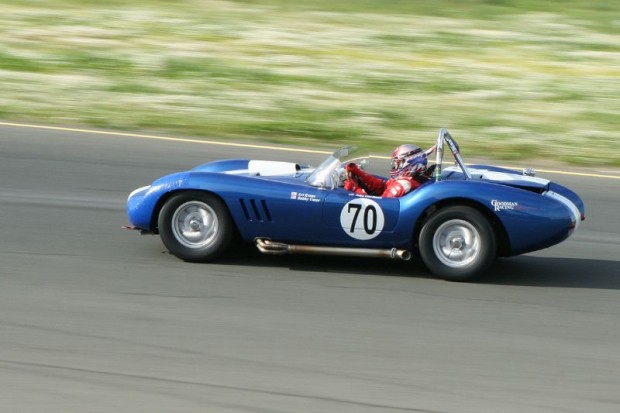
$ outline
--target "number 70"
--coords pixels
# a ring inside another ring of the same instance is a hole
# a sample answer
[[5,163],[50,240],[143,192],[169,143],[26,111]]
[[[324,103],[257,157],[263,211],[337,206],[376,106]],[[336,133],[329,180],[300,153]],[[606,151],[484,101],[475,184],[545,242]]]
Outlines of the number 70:
[[350,229],[351,233],[355,232],[355,228],[357,223],[358,218],[363,207],[364,208],[363,219],[363,226],[364,230],[368,235],[372,234],[376,231],[377,225],[377,213],[376,209],[374,205],[368,205],[364,206],[359,204],[349,204],[347,213],[351,213],[354,209],[354,213]]

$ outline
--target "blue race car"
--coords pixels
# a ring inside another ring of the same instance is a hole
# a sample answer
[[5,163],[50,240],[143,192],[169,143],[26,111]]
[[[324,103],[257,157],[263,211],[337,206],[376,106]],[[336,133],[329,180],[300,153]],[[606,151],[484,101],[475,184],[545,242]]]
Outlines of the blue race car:
[[[463,281],[479,275],[489,268],[496,257],[517,255],[549,247],[567,239],[585,217],[584,204],[578,195],[564,186],[534,176],[532,169],[520,173],[507,169],[486,165],[465,166],[458,145],[445,128],[438,135],[433,178],[399,199],[355,194],[343,188],[344,166],[351,161],[364,165],[364,160],[355,157],[354,148],[346,147],[335,152],[316,168],[295,163],[239,159],[214,161],[184,172],[168,175],[132,192],[127,201],[127,212],[131,228],[159,235],[170,252],[181,259],[193,262],[213,261],[230,246],[236,235],[245,242],[254,242],[261,252],[269,254],[293,253],[379,257],[407,260],[416,255],[437,276],[446,280]],[[455,163],[444,168],[444,146],[452,153]]]

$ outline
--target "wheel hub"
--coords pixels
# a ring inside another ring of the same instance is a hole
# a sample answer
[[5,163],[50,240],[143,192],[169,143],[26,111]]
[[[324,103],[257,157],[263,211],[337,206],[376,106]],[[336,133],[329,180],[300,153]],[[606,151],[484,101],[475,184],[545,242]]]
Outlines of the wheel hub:
[[464,247],[465,243],[465,239],[461,236],[459,236],[451,238],[449,243],[451,248],[454,249],[460,250]]
[[465,267],[475,261],[480,251],[480,235],[477,229],[470,222],[459,219],[456,219],[445,222],[437,228],[433,238],[433,247],[436,256],[443,264],[453,268]]
[[190,229],[193,231],[199,232],[201,229],[202,225],[200,221],[196,219],[192,219],[189,224]]
[[211,244],[215,239],[218,233],[219,227],[219,223],[215,212],[211,206],[199,201],[190,201],[178,207],[173,216],[172,221],[172,231],[176,239],[184,246],[190,248],[202,248]]

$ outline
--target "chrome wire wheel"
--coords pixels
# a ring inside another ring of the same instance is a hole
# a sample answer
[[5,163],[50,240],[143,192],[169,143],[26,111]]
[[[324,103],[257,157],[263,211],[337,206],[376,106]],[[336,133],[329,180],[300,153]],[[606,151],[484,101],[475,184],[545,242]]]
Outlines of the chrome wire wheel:
[[211,245],[214,241],[218,233],[219,225],[217,216],[213,208],[201,201],[189,201],[179,206],[175,211],[172,217],[171,224],[172,232],[179,243],[188,248],[202,248]]
[[437,228],[433,237],[433,249],[438,260],[445,265],[452,268],[466,267],[475,261],[480,251],[480,235],[477,229],[471,223],[459,219],[455,219],[445,222]]

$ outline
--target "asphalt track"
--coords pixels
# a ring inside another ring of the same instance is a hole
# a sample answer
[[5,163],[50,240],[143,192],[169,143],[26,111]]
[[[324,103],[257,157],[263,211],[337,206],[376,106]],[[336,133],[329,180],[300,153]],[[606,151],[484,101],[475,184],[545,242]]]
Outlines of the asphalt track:
[[369,259],[355,261],[316,257],[267,257],[245,247],[216,264],[187,264],[165,253],[159,238],[122,230],[127,192],[162,175],[214,159],[243,156],[316,163],[323,154],[206,144],[195,141],[4,125],[0,127],[0,412],[355,412],[620,412],[620,218],[620,181],[617,171],[582,171],[587,175],[539,174],[570,185],[586,200],[588,218],[570,241],[535,254],[499,260],[490,275],[475,283],[451,283],[433,279],[421,265]]

